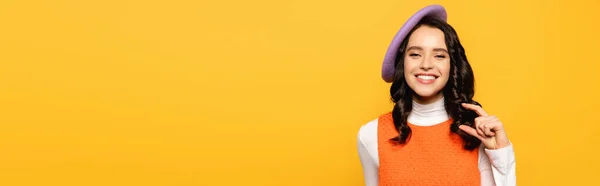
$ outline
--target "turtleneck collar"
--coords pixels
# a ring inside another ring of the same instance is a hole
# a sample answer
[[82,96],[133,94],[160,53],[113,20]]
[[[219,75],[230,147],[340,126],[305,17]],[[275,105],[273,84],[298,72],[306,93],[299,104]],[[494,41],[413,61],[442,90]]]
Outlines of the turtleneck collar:
[[445,109],[444,97],[432,103],[426,104],[420,104],[413,100],[412,102],[413,106],[412,110],[408,118],[408,122],[414,125],[423,126],[430,126],[442,123],[450,119]]

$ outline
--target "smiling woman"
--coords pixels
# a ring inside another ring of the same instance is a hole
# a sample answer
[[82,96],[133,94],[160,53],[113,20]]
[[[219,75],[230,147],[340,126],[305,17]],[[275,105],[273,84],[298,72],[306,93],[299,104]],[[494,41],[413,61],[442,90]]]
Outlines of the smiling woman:
[[442,6],[432,5],[422,9],[410,18],[400,30],[390,46],[383,65],[383,79],[387,82],[392,82],[390,93],[395,104],[393,111],[382,115],[361,127],[358,136],[358,149],[367,186],[384,185],[516,185],[514,152],[512,145],[507,138],[502,124],[496,117],[488,115],[473,98],[474,94],[474,75],[456,32],[446,21],[446,12]]
[[[413,96],[413,98],[418,99],[422,102],[429,103],[442,97],[441,91],[448,79],[450,68],[450,60],[444,40],[444,33],[439,29],[424,24],[415,30],[411,35],[408,45],[404,45],[403,46],[408,46],[406,50],[406,57],[404,60],[404,75],[409,86],[418,96]],[[432,18],[426,18],[421,22],[431,24],[435,23],[435,20],[426,20]]]

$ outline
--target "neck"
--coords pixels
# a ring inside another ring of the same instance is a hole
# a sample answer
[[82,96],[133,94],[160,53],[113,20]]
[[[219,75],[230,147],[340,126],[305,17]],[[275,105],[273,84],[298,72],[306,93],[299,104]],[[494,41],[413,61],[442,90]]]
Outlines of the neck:
[[413,100],[413,107],[411,112],[408,118],[408,122],[414,125],[423,126],[430,126],[441,123],[448,120],[449,117],[445,109],[445,101],[443,97],[434,100],[429,102],[422,102],[417,100]]

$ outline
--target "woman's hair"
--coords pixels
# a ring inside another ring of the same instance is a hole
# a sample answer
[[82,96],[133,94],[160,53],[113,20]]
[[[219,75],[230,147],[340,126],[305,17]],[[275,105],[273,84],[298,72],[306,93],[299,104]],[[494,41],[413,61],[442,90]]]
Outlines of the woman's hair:
[[466,133],[457,127],[460,125],[474,126],[474,119],[478,116],[475,112],[462,107],[460,103],[469,103],[481,106],[480,104],[472,99],[474,95],[474,74],[465,54],[465,51],[459,40],[458,36],[453,27],[446,23],[437,19],[430,17],[425,17],[411,30],[399,47],[398,54],[395,63],[395,71],[394,80],[390,89],[391,99],[395,103],[392,114],[395,127],[400,135],[389,140],[399,144],[405,144],[409,139],[411,135],[411,129],[407,124],[407,120],[412,108],[413,91],[408,85],[405,79],[404,72],[404,59],[409,36],[418,28],[425,25],[439,29],[444,33],[445,41],[450,57],[450,72],[448,81],[443,90],[445,109],[448,114],[453,120],[450,129],[452,132],[458,134],[463,140],[465,149],[472,150],[476,148],[480,145],[481,141],[477,138]]

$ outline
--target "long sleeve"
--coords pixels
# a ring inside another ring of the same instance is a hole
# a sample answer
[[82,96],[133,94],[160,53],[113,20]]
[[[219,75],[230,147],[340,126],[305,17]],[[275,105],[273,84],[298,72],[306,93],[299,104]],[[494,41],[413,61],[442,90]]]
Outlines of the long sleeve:
[[508,146],[500,149],[490,150],[483,147],[480,148],[480,169],[482,178],[481,186],[516,186],[516,164],[513,146],[512,147],[512,143]]
[[358,152],[363,171],[364,179],[366,186],[377,186],[378,184],[378,167],[370,156],[365,145],[362,143],[359,135],[358,144]]
[[365,142],[369,142],[376,138],[376,123],[371,122],[373,124],[363,126],[359,132],[358,137],[357,143],[358,153],[362,167],[365,184],[367,186],[378,186],[378,162],[375,162],[376,158],[378,161],[378,157],[371,157],[373,152],[369,153],[369,149],[365,143]]

